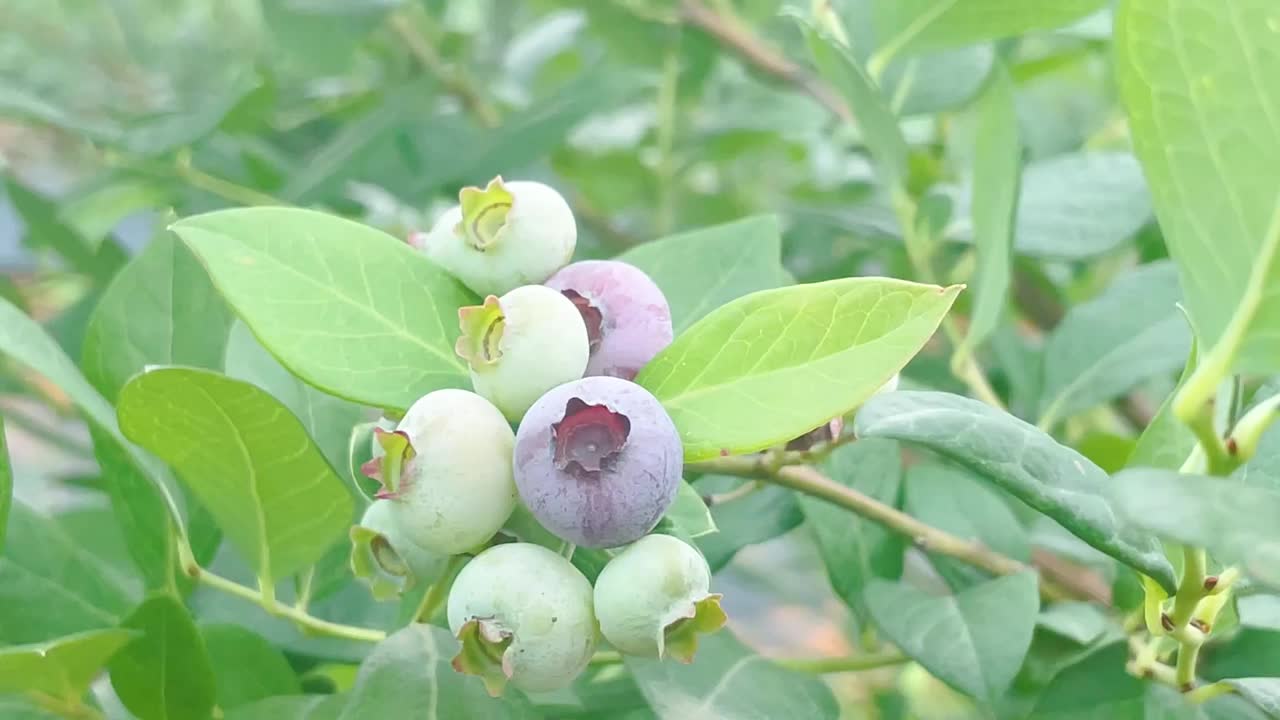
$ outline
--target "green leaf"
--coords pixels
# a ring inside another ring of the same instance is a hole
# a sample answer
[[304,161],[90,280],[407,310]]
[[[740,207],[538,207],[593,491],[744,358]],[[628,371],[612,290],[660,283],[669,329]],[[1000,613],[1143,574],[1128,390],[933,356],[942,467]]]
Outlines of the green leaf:
[[0,416],[0,551],[4,550],[8,519],[13,495],[13,476],[8,453],[6,439],[3,416]]
[[[729,563],[738,551],[745,547],[777,537],[799,526],[805,519],[796,500],[795,494],[783,488],[771,486],[751,492],[745,496],[712,505],[710,511],[719,531],[696,539],[696,545],[706,558],[713,573]],[[720,483],[725,491],[742,486],[743,480],[718,476],[705,476],[698,481],[697,489],[707,493],[711,487]]]
[[105,564],[74,540],[54,521],[36,513],[21,503],[12,506],[9,522],[9,539],[0,558],[0,643],[35,643],[66,635],[117,625],[135,603],[133,588],[125,580],[114,575]]
[[226,720],[338,720],[348,699],[345,695],[289,695],[268,698],[246,705],[231,709],[225,715]]
[[865,593],[869,612],[884,635],[932,674],[954,688],[984,702],[993,702],[1010,686],[1030,646],[1039,606],[1036,577],[1030,573],[1019,573],[974,586],[954,596],[934,596],[906,585],[878,580],[868,585]]
[[1081,645],[1087,645],[1097,640],[1112,628],[1112,622],[1104,610],[1097,605],[1086,602],[1058,602],[1042,610],[1037,620],[1037,625],[1058,635],[1069,639]]
[[43,708],[33,699],[15,695],[0,695],[0,716],[10,720],[63,720],[62,716]]
[[1197,365],[1198,359],[1198,345],[1193,337],[1189,353],[1177,384],[1162,403],[1140,436],[1126,463],[1127,468],[1141,466],[1172,470],[1179,468],[1186,461],[1196,444],[1195,436],[1188,427],[1178,419],[1173,410],[1173,402],[1178,392],[1185,384]]
[[[1025,530],[1002,498],[965,470],[934,464],[916,464],[909,468],[906,475],[904,510],[919,520],[966,540],[973,541],[1011,558],[1025,562],[1031,559],[1030,543]],[[953,588],[959,589],[987,579],[988,575],[973,567],[939,554],[929,554],[934,567]]]
[[1267,714],[1270,718],[1280,718],[1280,678],[1258,677],[1240,678],[1225,680],[1240,694]]
[[682,481],[679,486],[676,497],[664,517],[671,521],[688,540],[717,532],[717,528],[711,512],[699,493],[687,481]]
[[1107,475],[1083,456],[1025,422],[975,400],[944,393],[903,391],[873,397],[857,414],[855,433],[860,437],[887,437],[921,444],[973,470],[1099,550],[1152,577],[1171,593],[1177,589],[1174,573],[1157,542],[1120,522],[1104,495]]
[[202,639],[186,608],[171,595],[155,595],[143,602],[123,623],[123,627],[139,631],[143,634],[112,659],[109,666],[112,687],[126,708],[141,720],[208,720],[216,703],[213,670]]
[[810,674],[784,669],[746,648],[727,629],[700,639],[698,654],[692,665],[629,657],[625,661],[658,720],[688,720],[692,718],[715,718],[719,720],[746,720],[750,718],[804,718],[808,720],[834,720],[840,715],[837,703],[822,679]]
[[171,514],[163,494],[155,482],[142,473],[123,447],[102,430],[90,426],[90,432],[94,445],[94,456],[101,470],[101,486],[110,498],[112,514],[124,537],[127,551],[141,575],[147,590],[177,589],[177,547]]
[[[636,246],[615,258],[640,268],[650,276],[663,292],[671,309],[674,330],[678,334],[710,312],[730,301],[756,291],[782,286],[781,241],[777,216],[761,215],[670,236]],[[708,279],[707,268],[716,268],[714,278]]]
[[1116,510],[1134,526],[1187,545],[1206,548],[1222,563],[1243,563],[1243,570],[1261,582],[1280,589],[1280,530],[1273,519],[1280,516],[1280,487],[1273,483],[1275,476],[1269,474],[1264,485],[1263,474],[1256,471],[1247,483],[1239,476],[1226,479],[1154,469],[1137,468],[1119,473],[1112,480],[1110,495]]
[[[833,590],[848,605],[860,614],[866,612],[862,594],[865,586],[873,578],[898,579],[903,571],[904,539],[881,526],[825,501],[805,495],[797,495],[808,528],[813,532]],[[879,439],[867,439],[837,448],[825,462],[825,469],[832,480],[890,506],[897,507],[902,483],[902,463],[898,442]]]
[[501,698],[490,698],[478,678],[459,674],[450,664],[458,651],[458,643],[446,630],[428,625],[413,624],[380,643],[364,662],[350,694],[350,699],[340,716],[342,720],[372,718],[484,718],[492,720],[511,718],[538,718],[538,714],[518,690],[508,686]]
[[279,650],[259,635],[237,625],[214,624],[204,626],[200,629],[214,675],[217,705],[225,711],[271,696],[297,694],[301,692],[298,680],[288,662]]
[[964,340],[954,354],[953,363],[974,352],[996,328],[1005,305],[1011,280],[1011,257],[1021,169],[1021,153],[1013,83],[1003,65],[997,65],[989,81],[987,89],[977,102],[977,127],[973,161],[971,214],[977,259],[974,281],[974,297],[969,330]]
[[635,380],[661,400],[682,435],[686,461],[693,462],[725,454],[751,452],[781,444],[857,407],[905,365],[933,334],[961,287],[944,288],[885,278],[852,278],[754,293],[725,305],[696,323],[644,367]]
[[1066,717],[1110,717],[1108,710],[1118,705],[1138,700],[1144,695],[1145,684],[1142,680],[1122,671],[1128,655],[1126,644],[1112,639],[1105,639],[1063,668],[1054,676],[1037,701],[1033,717],[1054,717],[1073,712],[1078,714]]
[[118,409],[124,433],[172,464],[193,492],[217,520],[224,533],[262,580],[277,580],[316,562],[331,544],[344,535],[353,516],[351,495],[309,438],[299,420],[271,396],[251,385],[199,369],[161,368],[136,377],[121,391]]
[[1136,152],[1143,165],[1169,253],[1177,263],[1188,309],[1206,352],[1206,365],[1257,373],[1280,370],[1280,335],[1273,331],[1280,319],[1280,89],[1270,79],[1280,76],[1280,56],[1273,52],[1280,18],[1271,0],[1241,0],[1223,5],[1196,0],[1128,0],[1120,5],[1116,19],[1117,72],[1121,95],[1127,110]]
[[[53,251],[74,270],[89,276],[97,286],[105,284],[127,260],[126,255],[117,244],[109,240],[95,244],[96,238],[86,238],[59,217],[59,203],[26,187],[12,179],[3,181],[4,193],[21,219],[25,228],[23,239],[25,245],[34,249]],[[0,109],[5,105],[4,83],[0,79]],[[0,45],[4,36],[0,35]],[[0,59],[0,68],[4,61]]]
[[797,19],[819,74],[841,94],[856,119],[863,138],[874,159],[880,183],[892,193],[903,192],[908,176],[908,147],[897,120],[874,81],[846,49],[835,40],[803,21]]
[[1061,155],[1033,162],[1027,166],[1023,175],[1018,207],[1014,246],[1017,253],[1049,259],[1074,260],[1090,258],[1109,251],[1135,235],[1151,218],[1151,202],[1140,166],[1131,154],[1116,152],[1090,152]]
[[1175,267],[1169,262],[1158,262],[1139,267],[1120,277],[1097,298],[1071,308],[1047,340],[1044,353],[1044,381],[1040,427],[1049,428],[1057,421],[1123,394],[1147,378],[1169,374],[1181,367],[1190,347],[1191,336],[1184,318],[1177,308],[1180,296]]
[[78,702],[95,677],[117,651],[135,637],[136,633],[123,629],[104,629],[84,632],[37,644],[12,646],[0,648],[0,693],[16,693],[37,692],[47,694],[59,699]]
[[252,208],[220,211],[183,219],[172,227],[202,261],[218,289],[265,347],[295,375],[332,395],[383,408],[403,410],[424,394],[436,389],[468,386],[465,367],[452,350],[459,333],[456,308],[477,302],[457,282],[406,245],[377,230],[338,217],[302,209]]
[[347,468],[352,428],[362,420],[366,413],[363,407],[322,392],[303,382],[283,368],[258,342],[244,324],[238,322],[232,327],[227,342],[225,368],[228,376],[254,384],[276,398],[301,421],[308,434],[335,470]]
[[963,46],[991,40],[1061,27],[1086,16],[1107,4],[1107,0],[1021,0],[1011,3],[1006,0],[875,0],[875,24],[883,37],[892,38],[886,42],[885,47],[913,52]]

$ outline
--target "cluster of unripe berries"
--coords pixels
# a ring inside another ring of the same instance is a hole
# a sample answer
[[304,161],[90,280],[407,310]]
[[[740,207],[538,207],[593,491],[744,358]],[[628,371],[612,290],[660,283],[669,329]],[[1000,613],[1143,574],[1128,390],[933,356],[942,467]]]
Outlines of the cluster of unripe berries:
[[[448,624],[463,645],[454,668],[481,676],[494,695],[508,681],[525,690],[544,691],[566,686],[585,668],[600,634],[621,653],[691,660],[696,632],[716,629],[725,621],[716,596],[709,593],[709,566],[696,549],[673,536],[650,534],[674,500],[681,479],[683,450],[677,430],[657,399],[631,380],[673,337],[670,310],[661,290],[639,269],[614,260],[568,263],[576,245],[576,227],[569,206],[555,190],[536,182],[504,182],[498,177],[485,188],[467,188],[429,232],[416,234],[409,243],[485,299],[481,305],[459,309],[458,355],[468,364],[474,392],[452,389],[434,391],[416,401],[394,425],[388,420],[375,430],[374,459],[363,469],[383,486],[353,534],[353,568],[384,598],[408,579],[439,576],[448,556],[477,553],[456,576],[447,601]],[[563,554],[531,542],[508,542],[504,528],[522,503],[546,530],[569,546],[610,549],[612,557],[593,585]]]

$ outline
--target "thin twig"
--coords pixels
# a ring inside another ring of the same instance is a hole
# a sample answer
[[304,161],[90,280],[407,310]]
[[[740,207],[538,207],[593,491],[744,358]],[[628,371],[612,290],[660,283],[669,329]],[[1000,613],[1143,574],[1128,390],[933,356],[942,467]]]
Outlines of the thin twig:
[[777,664],[789,669],[818,674],[865,671],[898,665],[910,661],[909,657],[897,651],[888,651],[883,653],[827,658],[784,658],[772,660]]

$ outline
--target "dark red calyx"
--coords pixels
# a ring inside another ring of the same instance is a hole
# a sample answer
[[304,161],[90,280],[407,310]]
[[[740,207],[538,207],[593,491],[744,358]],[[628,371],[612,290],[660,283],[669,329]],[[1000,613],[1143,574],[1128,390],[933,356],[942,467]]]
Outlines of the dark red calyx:
[[552,425],[555,448],[555,464],[560,469],[580,477],[598,478],[600,471],[609,468],[625,446],[630,430],[630,421],[625,415],[612,411],[606,406],[589,404],[578,398],[571,398],[566,405],[565,415],[561,421]]
[[571,301],[578,310],[586,327],[590,349],[593,353],[601,342],[603,330],[603,317],[599,308],[592,304],[590,300],[573,290],[565,290],[561,293]]

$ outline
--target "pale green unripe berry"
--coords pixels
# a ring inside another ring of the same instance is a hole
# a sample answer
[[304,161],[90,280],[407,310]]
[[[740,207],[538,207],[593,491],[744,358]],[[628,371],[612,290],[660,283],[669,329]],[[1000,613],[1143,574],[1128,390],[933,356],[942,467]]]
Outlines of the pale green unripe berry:
[[429,258],[479,295],[501,294],[522,285],[541,283],[570,261],[576,245],[576,225],[569,205],[557,191],[543,183],[528,181],[505,182],[498,176],[486,188],[468,187],[460,192],[461,204],[447,211],[426,235],[413,238],[410,243],[421,248]]
[[392,433],[379,430],[377,435],[387,454],[373,463],[373,475],[385,485],[379,497],[391,500],[391,517],[406,537],[422,547],[445,556],[473,550],[487,542],[504,524],[518,502],[512,468],[514,433],[500,411],[489,402],[475,393],[455,389],[437,390],[415,401]]
[[568,560],[542,546],[525,543],[501,544],[484,551],[464,567],[451,588],[447,608],[449,628],[462,641],[462,650],[454,662],[455,669],[482,677],[491,694],[498,695],[507,680],[523,690],[537,692],[554,690],[569,685],[585,668],[593,652],[596,628],[590,583]]
[[405,534],[396,520],[392,500],[379,499],[368,506],[358,526],[351,529],[352,546],[351,566],[355,575],[369,585],[375,598],[381,600],[388,599],[417,583],[430,583],[443,571],[447,558],[418,545]]
[[518,423],[530,406],[547,391],[564,383],[581,378],[589,360],[589,346],[586,328],[579,312],[570,300],[555,290],[539,285],[517,287],[501,297],[489,296],[483,305],[461,308],[459,314],[462,336],[457,340],[456,353],[468,362],[473,389],[499,408],[510,421]]
[[656,658],[669,655],[686,662],[691,661],[696,647],[696,632],[713,632],[721,626],[725,619],[718,602],[720,596],[709,594],[710,572],[707,562],[693,547],[672,536],[655,534],[640,539],[610,561],[597,578],[594,594],[596,612],[602,634],[619,651],[633,655]]

